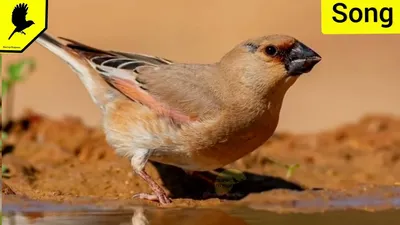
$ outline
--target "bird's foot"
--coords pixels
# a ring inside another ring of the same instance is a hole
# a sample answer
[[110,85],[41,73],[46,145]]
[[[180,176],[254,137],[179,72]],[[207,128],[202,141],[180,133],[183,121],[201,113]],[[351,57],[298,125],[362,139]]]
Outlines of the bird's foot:
[[140,193],[133,195],[132,199],[133,198],[135,198],[152,201],[156,201],[163,205],[164,205],[168,204],[172,202],[170,198],[169,199],[165,193],[152,194],[144,193]]
[[21,33],[25,35],[26,35],[26,33],[22,31],[19,33]]
[[154,194],[152,194],[140,193],[133,196],[133,198],[145,199],[154,201],[158,201],[160,204],[164,205],[172,202],[170,198],[168,198],[166,193],[165,193],[164,189],[157,184],[144,170],[137,172],[140,177],[148,183]]

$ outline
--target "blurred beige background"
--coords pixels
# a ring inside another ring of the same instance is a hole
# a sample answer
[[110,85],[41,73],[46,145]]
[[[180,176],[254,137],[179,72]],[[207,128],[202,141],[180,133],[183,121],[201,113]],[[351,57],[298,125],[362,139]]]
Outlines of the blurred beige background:
[[[47,31],[54,35],[68,37],[101,48],[137,52],[162,56],[176,61],[206,63],[215,61],[239,42],[250,37],[275,33],[289,34],[296,37],[320,53],[323,59],[310,75],[303,76],[288,93],[283,107],[279,130],[286,130],[298,132],[312,132],[333,127],[341,123],[354,121],[367,113],[383,113],[400,114],[400,60],[400,35],[382,35],[326,36],[321,34],[320,21],[320,0],[305,0],[301,1],[289,0],[274,1],[260,0],[204,0],[200,1],[188,0],[119,0],[109,1],[87,0],[75,0],[63,1],[49,0],[49,27]],[[32,108],[37,111],[56,117],[67,115],[81,116],[90,125],[100,124],[100,113],[75,74],[62,61],[46,50],[35,43],[22,54],[4,55],[4,65],[21,57],[33,57],[37,59],[38,69],[27,81],[17,87],[16,106],[15,115],[17,116],[26,108]]]

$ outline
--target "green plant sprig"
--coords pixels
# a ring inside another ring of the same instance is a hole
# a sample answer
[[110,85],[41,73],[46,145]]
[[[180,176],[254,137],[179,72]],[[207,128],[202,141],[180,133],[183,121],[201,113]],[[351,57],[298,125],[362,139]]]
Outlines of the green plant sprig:
[[[24,80],[27,76],[27,75],[31,73],[36,69],[36,65],[34,59],[22,59],[13,63],[8,66],[6,70],[7,72],[7,76],[3,78],[2,69],[2,55],[0,55],[0,74],[2,81],[2,86],[0,107],[1,123],[3,124],[7,123],[10,119],[13,111],[14,99],[14,85],[19,82]],[[7,133],[2,130],[1,132],[0,147],[2,152],[3,146],[3,142],[7,137]],[[2,165],[2,178],[8,178],[9,176],[8,172],[8,168],[4,165]],[[5,97],[6,99],[5,113],[3,111],[3,101]]]

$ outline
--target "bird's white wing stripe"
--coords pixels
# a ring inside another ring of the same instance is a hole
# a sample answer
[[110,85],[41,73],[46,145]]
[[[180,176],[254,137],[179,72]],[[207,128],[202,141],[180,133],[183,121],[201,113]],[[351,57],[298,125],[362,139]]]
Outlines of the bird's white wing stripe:
[[126,62],[122,64],[117,67],[119,69],[127,65],[129,65],[137,62],[131,61],[130,62]]
[[[103,71],[98,71],[102,74],[109,77],[113,76],[118,77],[122,79],[131,80],[133,81],[136,78],[136,73],[133,72],[133,71],[122,69],[118,69],[113,67],[103,66],[95,66],[98,68]],[[134,79],[132,79],[132,75],[133,77]]]
[[130,60],[130,62],[127,62],[123,63],[116,68],[118,68],[128,65],[132,63],[141,63],[152,66],[158,67],[159,65],[152,63],[147,61],[134,59],[125,57],[118,58],[114,58],[106,60],[100,64],[98,64],[93,60],[99,59],[113,57],[111,56],[107,56],[101,55],[103,56],[95,56],[91,58],[90,57],[90,61],[98,66],[104,67],[108,65],[103,65],[109,62],[121,60]]
[[[116,61],[124,59],[125,58],[111,58],[113,59],[109,59],[104,61],[99,65],[104,66],[106,65],[103,65],[109,62]],[[130,59],[125,59],[128,60]]]
[[108,56],[100,55],[102,56],[95,56],[90,59],[90,61],[95,62],[92,60],[99,59],[107,57],[110,57]]

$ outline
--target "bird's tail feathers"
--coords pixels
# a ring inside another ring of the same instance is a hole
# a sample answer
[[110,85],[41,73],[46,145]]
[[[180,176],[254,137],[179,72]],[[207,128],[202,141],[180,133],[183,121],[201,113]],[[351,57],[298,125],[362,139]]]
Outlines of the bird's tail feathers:
[[36,41],[41,45],[52,52],[59,57],[69,65],[78,75],[80,79],[88,91],[92,98],[95,103],[101,108],[115,97],[116,91],[110,87],[107,83],[91,66],[87,60],[50,35],[45,32],[38,37]]
[[15,34],[16,30],[15,28],[14,30],[9,37],[8,39],[9,41],[14,34]]

